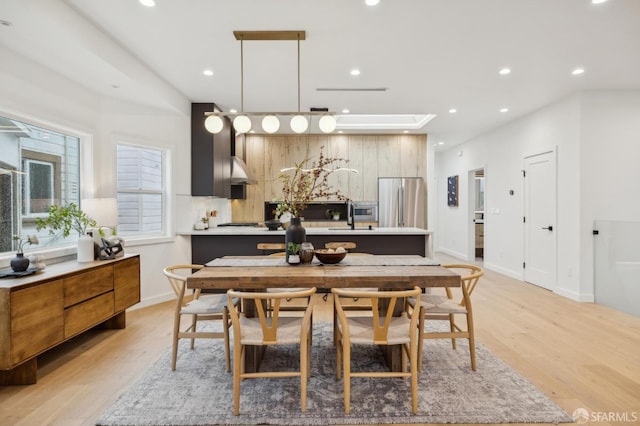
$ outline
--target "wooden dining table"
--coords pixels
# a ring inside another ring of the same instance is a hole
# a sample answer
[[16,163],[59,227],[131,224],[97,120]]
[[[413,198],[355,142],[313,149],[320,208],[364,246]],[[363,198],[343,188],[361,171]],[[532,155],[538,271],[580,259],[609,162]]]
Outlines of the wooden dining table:
[[[460,287],[461,283],[460,276],[428,258],[408,255],[384,255],[354,256],[348,255],[340,263],[331,265],[320,264],[315,258],[311,264],[287,265],[283,257],[263,256],[231,256],[219,258],[207,263],[207,267],[199,270],[187,278],[187,288],[209,290],[222,290],[231,289],[251,291],[264,291],[269,288],[288,288],[315,287],[319,289],[368,287],[389,290],[398,289],[410,289],[416,286],[423,288],[444,287]],[[383,351],[390,369],[397,372],[401,367],[401,346],[392,346]],[[258,371],[262,351],[256,348],[252,355],[248,350],[245,367],[246,371]]]

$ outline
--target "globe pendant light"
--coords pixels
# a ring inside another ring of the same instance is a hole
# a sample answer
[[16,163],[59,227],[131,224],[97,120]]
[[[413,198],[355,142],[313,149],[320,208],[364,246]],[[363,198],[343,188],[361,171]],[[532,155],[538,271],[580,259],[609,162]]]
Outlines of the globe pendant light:
[[275,115],[268,115],[263,118],[262,123],[262,127],[264,131],[271,134],[276,132],[279,130],[280,124],[279,120],[278,119]]
[[294,116],[293,116],[290,122],[290,126],[293,132],[298,133],[298,134],[303,133],[308,129],[308,125],[309,125],[307,118],[302,115],[296,115]]
[[209,115],[205,120],[205,126],[206,130],[210,132],[210,133],[217,134],[221,132],[224,126],[223,121],[221,117],[216,115]]
[[335,117],[331,115],[324,115],[320,118],[319,123],[319,127],[321,131],[325,133],[329,133],[333,132],[336,128],[337,125]]
[[250,132],[251,127],[251,121],[249,117],[245,115],[238,115],[233,121],[233,125],[236,131],[241,134]]

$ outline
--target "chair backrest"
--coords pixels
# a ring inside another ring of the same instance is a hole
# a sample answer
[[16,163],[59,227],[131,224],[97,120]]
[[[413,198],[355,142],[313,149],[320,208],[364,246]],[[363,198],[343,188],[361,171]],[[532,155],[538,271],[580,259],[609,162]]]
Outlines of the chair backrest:
[[286,247],[284,243],[258,243],[257,245],[257,249],[262,250],[284,250]]
[[[421,290],[419,287],[415,287],[411,290],[377,291],[365,291],[351,290],[344,288],[332,288],[335,304],[338,317],[342,324],[343,328],[348,327],[347,321],[347,317],[343,309],[341,298],[369,298],[371,301],[371,320],[373,332],[373,343],[378,344],[391,344],[389,338],[389,328],[392,319],[396,313],[396,308],[401,309],[404,313],[401,315],[406,315],[404,303],[406,298],[413,297],[419,297]],[[411,312],[410,323],[411,329],[417,328],[419,313],[417,309]],[[398,301],[403,305],[398,305]]]
[[[204,265],[192,264],[180,264],[166,267],[163,270],[163,274],[167,277],[176,296],[181,300],[184,296],[186,285],[186,277],[192,274],[194,270],[198,270],[204,268]],[[198,296],[200,292],[198,288],[195,292]]]
[[[484,269],[476,265],[466,264],[443,264],[442,267],[449,269],[461,275],[461,284],[464,290],[462,299],[459,304],[465,307],[464,292],[469,298],[475,289],[479,280],[484,274]],[[450,290],[447,287],[449,298],[451,298]]]
[[355,242],[328,242],[326,243],[325,244],[325,248],[328,249],[335,249],[339,247],[342,247],[347,250],[354,249],[355,249],[357,245],[356,244]]
[[[240,316],[247,314],[239,312],[232,302],[236,298],[241,300],[242,306],[246,307],[249,300],[255,302],[255,310],[261,326],[262,332],[262,344],[275,344],[277,340],[278,323],[280,316],[280,307],[282,300],[288,300],[302,298],[307,299],[316,292],[316,287],[298,291],[258,292],[252,292],[238,291],[231,289],[227,292],[229,300],[229,310],[233,325],[234,336],[241,336],[240,323]],[[312,309],[312,303],[308,303],[302,322],[304,328],[311,321]],[[269,316],[267,316],[266,307],[267,301],[269,301],[270,309]]]

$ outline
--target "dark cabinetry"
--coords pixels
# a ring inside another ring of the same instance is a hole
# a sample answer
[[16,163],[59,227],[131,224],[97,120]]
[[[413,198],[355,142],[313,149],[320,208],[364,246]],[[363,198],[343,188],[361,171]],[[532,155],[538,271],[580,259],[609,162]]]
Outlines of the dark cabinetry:
[[213,196],[225,198],[230,198],[231,153],[232,133],[232,127],[228,117],[223,117],[224,129],[218,134],[212,135],[204,128],[204,113],[214,111],[215,103],[192,103],[191,114],[191,195],[196,196]]

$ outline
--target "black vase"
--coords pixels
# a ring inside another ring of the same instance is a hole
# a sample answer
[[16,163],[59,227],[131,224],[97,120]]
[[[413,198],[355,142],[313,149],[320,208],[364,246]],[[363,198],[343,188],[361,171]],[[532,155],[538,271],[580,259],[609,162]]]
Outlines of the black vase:
[[289,257],[288,248],[289,242],[300,244],[306,241],[306,232],[305,228],[301,224],[301,220],[297,217],[291,217],[289,225],[285,232],[286,259],[287,264],[289,261]]
[[26,271],[28,268],[30,261],[28,258],[24,257],[24,253],[17,253],[16,257],[12,259],[11,258],[10,265],[11,267],[14,272],[19,272]]

